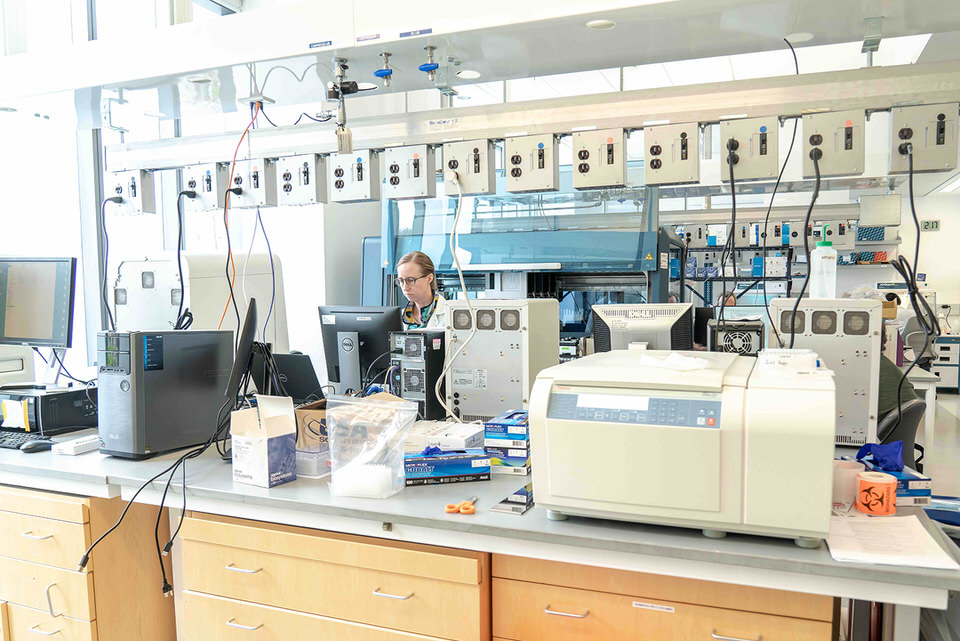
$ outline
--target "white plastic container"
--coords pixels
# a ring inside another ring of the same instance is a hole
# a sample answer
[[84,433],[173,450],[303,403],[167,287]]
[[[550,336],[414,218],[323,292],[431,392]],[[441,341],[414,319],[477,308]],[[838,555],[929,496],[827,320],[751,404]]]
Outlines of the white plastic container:
[[818,241],[814,250],[810,254],[810,288],[809,297],[815,299],[832,299],[837,298],[837,252],[832,247],[832,241]]

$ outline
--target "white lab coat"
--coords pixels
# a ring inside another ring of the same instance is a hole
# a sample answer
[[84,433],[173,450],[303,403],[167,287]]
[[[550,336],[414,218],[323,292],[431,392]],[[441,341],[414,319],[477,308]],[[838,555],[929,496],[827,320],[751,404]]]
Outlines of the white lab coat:
[[[443,296],[438,294],[436,306],[427,324],[423,329],[444,329],[446,326],[446,321],[447,303]],[[403,314],[403,310],[401,310],[401,315]]]

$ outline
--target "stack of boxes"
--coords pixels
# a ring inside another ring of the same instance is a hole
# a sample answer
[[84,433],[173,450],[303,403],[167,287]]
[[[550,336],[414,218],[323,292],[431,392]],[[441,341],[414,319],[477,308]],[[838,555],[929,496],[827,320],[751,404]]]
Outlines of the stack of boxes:
[[909,468],[905,467],[900,471],[891,471],[880,469],[872,461],[861,461],[866,467],[867,471],[878,472],[890,475],[897,479],[896,502],[896,507],[920,507],[930,505],[932,496],[932,482],[930,478]]
[[490,458],[491,474],[530,475],[530,461],[528,411],[513,410],[504,413],[486,422],[484,426],[484,448]]
[[483,430],[476,424],[436,421],[419,421],[414,424],[405,443],[405,486],[441,484],[490,480],[490,459],[483,449]]

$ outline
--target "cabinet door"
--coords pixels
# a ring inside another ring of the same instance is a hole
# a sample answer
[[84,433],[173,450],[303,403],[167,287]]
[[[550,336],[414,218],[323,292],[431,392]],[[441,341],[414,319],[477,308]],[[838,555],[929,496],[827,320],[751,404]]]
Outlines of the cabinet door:
[[52,617],[45,611],[9,604],[8,610],[9,636],[4,636],[4,641],[39,641],[47,637],[57,641],[97,641],[96,622],[83,621],[62,616]]
[[[87,524],[73,523],[36,516],[4,511],[0,511],[0,531],[5,533],[3,555],[71,570],[76,568],[79,560],[89,544],[89,529]],[[94,565],[91,561],[84,570],[91,571]]]

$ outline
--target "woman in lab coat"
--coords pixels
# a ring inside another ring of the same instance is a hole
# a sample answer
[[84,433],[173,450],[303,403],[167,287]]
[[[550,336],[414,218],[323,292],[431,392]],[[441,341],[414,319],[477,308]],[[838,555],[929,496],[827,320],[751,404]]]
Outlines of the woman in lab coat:
[[402,320],[407,329],[440,328],[445,327],[446,302],[437,289],[434,263],[427,254],[417,251],[412,251],[402,257],[397,264],[397,283],[402,289],[404,295],[409,301],[402,313]]

